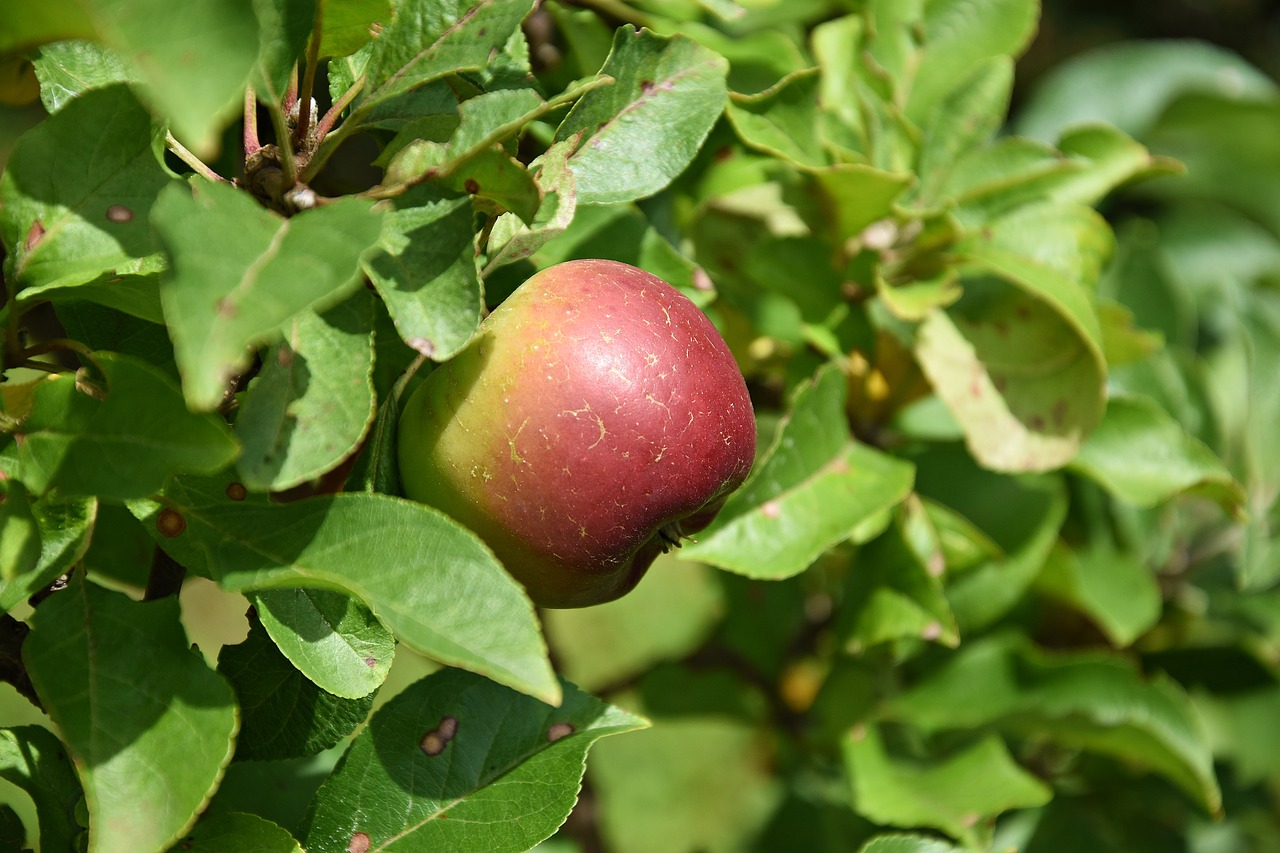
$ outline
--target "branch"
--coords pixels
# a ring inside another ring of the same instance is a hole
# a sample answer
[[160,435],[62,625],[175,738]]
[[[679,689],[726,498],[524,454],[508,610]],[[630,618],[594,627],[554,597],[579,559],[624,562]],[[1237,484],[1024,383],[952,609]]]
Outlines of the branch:
[[170,133],[166,131],[166,143],[168,148],[181,160],[202,176],[212,181],[219,182],[225,182],[224,178],[219,175],[211,168],[185,147]]

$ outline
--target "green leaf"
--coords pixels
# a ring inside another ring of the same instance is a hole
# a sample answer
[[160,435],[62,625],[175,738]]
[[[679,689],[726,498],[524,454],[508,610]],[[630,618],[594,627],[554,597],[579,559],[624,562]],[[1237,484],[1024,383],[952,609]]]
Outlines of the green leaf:
[[[107,351],[138,359],[158,369],[176,382],[179,378],[168,333],[160,320],[145,320],[129,313],[113,309],[97,302],[75,298],[96,287],[91,283],[65,291],[74,297],[69,301],[57,300],[56,313],[69,338],[85,345],[94,351]],[[141,300],[154,300],[154,306],[159,314],[159,299],[158,282],[154,276],[135,277],[129,279],[140,280],[137,287],[132,287],[133,282],[118,281],[103,288],[120,288],[112,292],[118,294],[133,292],[120,302],[126,302],[135,295]]]
[[1056,65],[1037,84],[1028,102],[1020,110],[1014,125],[1016,133],[1050,143],[1066,128],[1084,123],[1107,123],[1139,138],[1146,134],[1164,111],[1178,96],[1193,92],[1240,100],[1263,100],[1277,94],[1277,86],[1265,73],[1235,53],[1202,40],[1134,40],[1110,44],[1084,52]]
[[67,40],[44,45],[32,55],[32,61],[40,86],[40,100],[50,114],[56,113],[74,98],[92,89],[101,88],[118,83],[131,83],[137,81],[137,72],[122,54],[97,42],[82,40]]
[[172,127],[175,133],[200,153],[214,153],[223,122],[239,108],[247,79],[259,52],[259,27],[252,0],[208,0],[175,16],[167,0],[59,0],[48,7],[16,15],[17,27],[0,32],[0,53],[65,39],[93,39],[121,53],[141,82],[143,96]]
[[[1115,237],[1106,220],[1095,210],[1080,203],[1034,202],[1019,207],[988,222],[982,231],[981,239],[984,250],[1015,255],[1051,269],[1073,282],[1088,288],[1094,288],[1115,251]],[[1081,305],[1080,314],[1087,317],[1087,310]]]
[[31,499],[24,485],[19,481],[9,481],[0,485],[4,492],[0,496],[0,581],[8,585],[18,576],[34,570],[38,565],[42,551],[41,533],[39,523],[33,512]]
[[1068,463],[1103,414],[1105,373],[1098,320],[1084,289],[1049,267],[970,241],[957,250],[996,275],[965,279],[965,294],[947,311],[935,311],[919,328],[915,345],[916,356],[934,388],[964,428],[968,447],[981,463],[996,470],[1019,471],[1051,470]]
[[921,835],[892,834],[878,836],[869,841],[859,849],[858,853],[962,853],[961,849],[953,846],[939,839]]
[[48,851],[77,849],[76,838],[83,831],[76,817],[77,808],[84,795],[70,759],[58,738],[46,728],[32,725],[0,729],[0,777],[25,791],[35,803],[42,848]]
[[557,651],[557,670],[587,690],[595,690],[641,674],[663,660],[677,660],[689,654],[705,641],[721,617],[725,602],[712,570],[665,555],[658,558],[635,590],[622,598],[594,607],[565,610],[548,610],[543,613],[544,628],[550,645]]
[[[96,522],[98,510],[97,500],[90,498],[65,501],[47,497],[31,503],[32,514],[39,530],[40,548],[37,563],[25,574],[20,574],[11,580],[0,578],[0,609],[7,612],[66,572],[86,554]],[[10,480],[10,486],[21,485],[19,481]]]
[[431,81],[459,71],[481,70],[488,64],[491,53],[500,51],[532,7],[532,0],[410,0],[399,4],[395,14],[375,41],[364,70],[367,82],[357,102],[356,111],[362,112]]
[[363,267],[383,299],[402,339],[417,351],[442,361],[454,356],[470,338],[480,322],[482,299],[475,263],[473,209],[469,198],[450,198],[425,185],[395,199],[396,208],[388,216],[378,252],[365,259]]
[[364,721],[373,706],[373,693],[362,699],[345,699],[323,691],[309,680],[284,657],[258,621],[252,618],[249,635],[241,644],[223,647],[219,655],[218,670],[231,684],[240,712],[240,728],[235,755],[237,761],[280,760],[312,756],[337,744]]
[[257,61],[253,71],[253,85],[259,99],[279,102],[285,94],[291,73],[306,43],[314,22],[316,6],[322,0],[252,0],[259,23],[260,39]]
[[747,483],[730,498],[711,526],[680,552],[682,557],[707,562],[751,577],[776,579],[792,576],[806,569],[823,551],[849,537],[857,525],[900,502],[912,487],[913,471],[908,464],[852,440],[844,413],[846,383],[842,373],[830,366],[802,385],[793,400],[791,412]]
[[236,433],[245,447],[237,467],[247,488],[260,491],[288,489],[319,477],[355,452],[375,416],[371,301],[367,294],[359,293],[322,314],[307,311],[293,317],[282,341],[268,349],[263,367],[244,394],[236,421]]
[[577,209],[576,181],[567,160],[578,145],[578,137],[572,137],[561,142],[555,143],[530,164],[530,169],[542,199],[532,222],[526,224],[513,213],[502,214],[495,222],[489,237],[490,258],[483,272],[486,277],[496,268],[522,260],[530,256],[568,229]]
[[348,699],[356,699],[371,695],[384,682],[391,666],[395,650],[394,639],[365,605],[347,595],[329,590],[296,588],[292,589],[266,589],[249,593],[263,626],[288,661],[325,692]]
[[892,701],[888,709],[891,717],[929,731],[961,729],[996,725],[1011,732],[1052,739],[1063,745],[1107,754],[1160,773],[1189,794],[1210,813],[1217,813],[1222,805],[1207,739],[1182,689],[1163,676],[1144,681],[1124,659],[1102,654],[1051,654],[1038,650],[1017,636],[1004,635],[967,642],[949,663]]
[[977,842],[973,827],[978,821],[1012,809],[1042,806],[1052,798],[1052,789],[1015,763],[1002,740],[993,734],[947,757],[930,762],[909,761],[888,754],[876,725],[857,727],[842,743],[845,762],[852,780],[854,809],[876,823],[907,827],[926,826],[936,828],[971,845]]
[[279,853],[304,853],[302,847],[286,830],[266,819],[254,814],[220,811],[204,815],[183,841],[179,849],[185,853]]
[[[228,494],[228,481],[187,479],[174,482],[164,492],[165,506],[142,502],[132,507],[164,549],[192,571],[214,578],[230,590],[314,587],[341,591],[361,599],[402,643],[444,664],[466,668],[550,702],[560,697],[531,605],[519,585],[508,575],[480,540],[439,512],[422,505],[384,495],[352,492],[278,505],[255,493],[238,500]],[[182,533],[168,538],[156,530],[155,520],[163,512],[176,513],[186,525]]]
[[1072,467],[1098,482],[1119,498],[1137,506],[1148,507],[1188,492],[1217,500],[1228,511],[1240,513],[1245,501],[1245,492],[1211,449],[1190,435],[1163,409],[1152,400],[1136,397],[1115,397],[1108,401],[1106,415],[1072,462]]
[[1136,555],[1101,546],[1072,549],[1059,545],[1051,554],[1037,583],[1039,590],[1076,608],[1091,618],[1116,647],[1126,647],[1156,624],[1162,613],[1162,593],[1153,571]]
[[320,46],[320,57],[344,57],[356,52],[371,41],[393,16],[393,5],[391,0],[320,0],[323,7],[323,33]]
[[820,226],[832,242],[838,245],[862,233],[871,223],[890,217],[894,212],[894,204],[913,179],[909,173],[895,173],[860,164],[837,164],[832,166],[806,171],[806,179],[818,196],[821,213]]
[[919,196],[928,203],[938,201],[937,194],[953,164],[962,154],[990,141],[1005,121],[1013,88],[1014,64],[1009,56],[990,57],[977,66],[969,80],[952,92],[934,108],[922,128],[922,140],[917,167],[920,178]]
[[125,85],[113,85],[86,93],[24,135],[15,146],[0,183],[0,236],[7,248],[6,277],[26,291],[28,298],[44,287],[82,284],[104,273],[120,270],[156,253],[159,249],[147,222],[159,189],[170,181],[157,156],[158,133],[144,109]]
[[24,438],[18,453],[20,478],[37,494],[56,489],[60,496],[93,495],[120,500],[143,497],[156,491],[171,474],[178,472],[210,474],[230,463],[238,452],[236,441],[220,418],[188,412],[173,381],[153,367],[130,357],[109,353],[96,353],[93,360],[107,378],[104,400],[83,391],[74,375],[57,374],[36,385],[34,407],[19,427]]
[[485,851],[524,851],[553,834],[572,810],[581,781],[587,750],[599,738],[644,727],[645,721],[565,685],[563,703],[556,709],[470,673],[445,669],[418,682],[381,707],[315,796],[303,835],[308,853],[336,853],[358,848],[370,853],[410,846],[414,849],[462,849],[482,837]]
[[754,95],[730,94],[727,115],[742,141],[749,147],[778,157],[795,165],[817,167],[828,165],[829,157],[814,129],[818,122],[819,69],[811,68],[792,73],[767,90]]
[[922,26],[922,51],[912,75],[910,93],[905,106],[906,115],[918,124],[923,122],[936,105],[970,78],[978,68],[993,57],[1016,57],[1030,42],[1035,33],[1040,9],[1036,0],[934,0],[924,4]]
[[230,378],[248,366],[252,347],[271,341],[289,318],[305,309],[324,310],[359,288],[359,258],[379,237],[382,216],[372,214],[372,202],[348,197],[286,220],[261,208],[249,195],[228,185],[198,181],[189,187],[173,184],[161,193],[152,212],[152,222],[172,258],[175,273],[163,283],[161,293],[188,404],[195,410],[209,410],[220,404]]
[[887,531],[858,550],[844,588],[845,603],[836,616],[836,634],[847,648],[861,650],[881,643],[903,638],[921,638],[953,647],[959,643],[956,623],[936,572],[932,573],[907,540],[901,519]]
[[625,26],[617,31],[611,52],[600,73],[613,77],[616,83],[587,93],[565,118],[556,131],[556,142],[582,134],[581,145],[570,159],[581,203],[601,203],[629,201],[649,196],[664,188],[688,166],[725,107],[727,63],[721,56],[682,36],[666,38]]
[[231,755],[237,722],[233,691],[190,650],[179,620],[179,605],[175,597],[143,604],[89,583],[76,574],[67,588],[40,603],[22,653],[32,682],[75,759],[94,832],[94,851],[166,850],[188,828],[216,786]]
[[650,851],[748,849],[782,798],[779,782],[770,772],[776,757],[757,728],[718,716],[657,720],[651,729],[600,743],[592,753],[589,779],[599,804],[600,826],[609,850],[619,853],[646,853]]

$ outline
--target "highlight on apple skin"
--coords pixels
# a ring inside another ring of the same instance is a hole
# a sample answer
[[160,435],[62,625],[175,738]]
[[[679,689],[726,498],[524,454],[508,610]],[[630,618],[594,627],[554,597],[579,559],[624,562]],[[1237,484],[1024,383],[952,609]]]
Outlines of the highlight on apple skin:
[[407,401],[399,422],[398,451],[402,486],[406,497],[438,508],[478,534],[539,605],[555,608],[582,607],[612,600],[633,589],[658,554],[709,524],[729,494],[747,478],[755,455],[756,433],[753,409],[741,372],[716,328],[688,298],[662,280],[636,267],[609,260],[578,260],[558,264],[533,275],[485,319],[467,349],[429,374]]

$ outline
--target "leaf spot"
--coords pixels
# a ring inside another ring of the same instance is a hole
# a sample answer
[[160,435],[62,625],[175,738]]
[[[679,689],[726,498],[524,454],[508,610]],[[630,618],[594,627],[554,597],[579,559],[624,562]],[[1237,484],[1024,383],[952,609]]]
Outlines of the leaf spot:
[[242,483],[234,482],[228,485],[225,492],[228,498],[234,501],[242,501],[246,499],[247,495],[247,489]]
[[421,739],[419,744],[420,748],[426,755],[434,757],[440,754],[456,734],[458,725],[457,718],[450,716],[445,716],[434,730],[427,732]]
[[27,233],[24,244],[26,252],[31,252],[44,236],[45,230],[39,219],[35,219],[32,223]]
[[369,657],[364,659],[365,664],[369,667],[374,669],[377,665],[377,658]]
[[781,513],[781,507],[778,501],[774,500],[770,500],[761,505],[761,513],[765,518],[772,519],[780,518]]
[[574,733],[575,729],[572,724],[565,722],[560,722],[552,725],[547,732],[547,738],[549,742],[554,742],[570,735]]
[[354,832],[352,836],[347,848],[347,853],[367,853],[371,845],[371,840],[369,834],[362,832]]
[[474,178],[467,178],[464,183],[464,188],[468,193],[473,195],[479,192],[480,186]]
[[159,513],[156,519],[156,526],[160,534],[168,538],[173,538],[184,532],[186,527],[186,519],[178,512],[170,508],[166,508]]
[[125,223],[131,221],[134,215],[131,209],[122,205],[116,204],[108,207],[106,211],[106,216],[108,220],[117,223]]

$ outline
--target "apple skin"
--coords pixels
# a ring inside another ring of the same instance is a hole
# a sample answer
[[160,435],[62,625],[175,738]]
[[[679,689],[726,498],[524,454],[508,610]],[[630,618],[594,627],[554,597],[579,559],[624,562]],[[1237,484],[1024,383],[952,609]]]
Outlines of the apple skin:
[[661,279],[630,265],[608,260],[575,260],[556,265],[533,275],[487,317],[466,350],[431,373],[409,398],[399,420],[399,471],[405,496],[440,509],[480,535],[538,605],[555,608],[583,607],[615,599],[633,588],[656,557],[683,534],[703,529],[749,473],[757,444],[754,414],[744,380],[730,351],[710,321],[691,301]]

